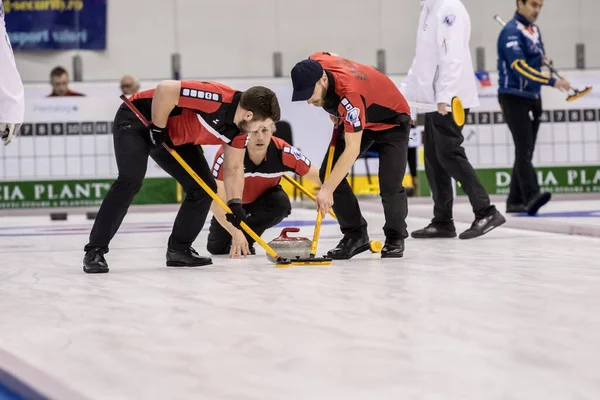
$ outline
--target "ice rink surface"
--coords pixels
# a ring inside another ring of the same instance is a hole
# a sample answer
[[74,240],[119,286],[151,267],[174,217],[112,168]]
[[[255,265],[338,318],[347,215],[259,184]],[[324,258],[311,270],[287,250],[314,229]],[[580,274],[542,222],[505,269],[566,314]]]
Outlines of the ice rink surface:
[[[129,213],[107,256],[111,272],[102,276],[82,273],[82,252],[92,223],[83,216],[71,216],[66,222],[51,222],[47,216],[0,218],[0,349],[87,399],[172,399],[350,400],[359,399],[590,400],[600,398],[600,239],[502,228],[476,240],[407,240],[405,257],[400,260],[381,260],[377,254],[365,253],[349,261],[337,261],[330,267],[275,268],[258,247],[256,256],[237,261],[214,256],[212,266],[189,269],[165,268],[165,246],[175,212]],[[314,211],[297,208],[286,225],[303,225],[301,235],[311,237]],[[324,225],[318,253],[334,247],[341,237],[337,225]],[[371,238],[383,240],[381,213],[367,212]],[[410,217],[409,231],[423,227],[428,220]],[[205,255],[206,228],[194,247]],[[278,235],[280,227],[263,235],[269,241]],[[469,226],[459,222],[456,227],[460,232]]]

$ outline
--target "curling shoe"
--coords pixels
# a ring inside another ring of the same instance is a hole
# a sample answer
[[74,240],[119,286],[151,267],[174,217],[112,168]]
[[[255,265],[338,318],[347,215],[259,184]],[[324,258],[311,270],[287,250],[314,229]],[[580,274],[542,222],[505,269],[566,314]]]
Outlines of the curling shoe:
[[203,266],[212,264],[212,259],[208,257],[203,257],[198,254],[191,246],[190,248],[181,250],[168,249],[166,255],[166,265],[169,267],[192,267]]
[[83,271],[86,273],[108,273],[109,269],[106,261],[104,257],[105,253],[103,249],[99,248],[92,248],[86,252],[83,261]]
[[344,236],[339,243],[336,248],[328,251],[327,256],[328,257],[335,260],[346,260],[351,258],[358,254],[370,250],[370,243],[368,235],[366,233],[360,236],[354,237]]
[[405,247],[403,239],[392,240],[387,238],[385,244],[381,251],[381,258],[399,258],[403,257]]

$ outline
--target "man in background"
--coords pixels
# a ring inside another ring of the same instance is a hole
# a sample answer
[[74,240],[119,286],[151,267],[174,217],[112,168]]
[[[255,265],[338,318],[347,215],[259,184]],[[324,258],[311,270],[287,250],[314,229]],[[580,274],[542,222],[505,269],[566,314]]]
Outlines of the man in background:
[[422,128],[418,126],[413,126],[410,131],[409,142],[407,156],[408,165],[412,180],[412,186],[411,190],[407,190],[407,197],[418,196],[418,179],[417,160],[417,156],[418,148],[422,143]]
[[563,91],[568,91],[571,84],[561,79],[555,79],[540,71],[545,59],[545,50],[539,29],[535,24],[545,0],[517,0],[517,10],[512,20],[502,29],[497,43],[498,59],[499,83],[498,99],[515,144],[515,157],[509,194],[507,200],[506,213],[526,212],[530,215],[535,215],[541,207],[551,199],[551,193],[541,193],[532,159],[542,114],[541,85],[553,86]]
[[4,16],[5,14],[2,2],[0,0],[0,137],[4,143],[4,145],[8,145],[18,134],[19,130],[24,118],[24,89],[19,72],[18,72],[9,38],[6,31]]
[[485,234],[504,223],[505,219],[490,202],[489,196],[477,177],[462,145],[463,141],[462,128],[457,125],[448,109],[453,97],[460,97],[467,114],[470,108],[479,105],[475,76],[469,46],[471,27],[469,14],[460,0],[423,0],[417,39],[416,55],[408,75],[399,88],[409,101],[437,105],[437,112],[426,112],[423,138],[426,175],[430,186],[434,203],[434,218],[429,226],[411,233],[412,238],[450,238],[457,237],[453,219],[453,199],[452,178],[461,183],[463,189],[468,196],[476,219],[470,228],[460,234],[459,239],[471,239]]
[[138,92],[140,88],[140,84],[139,81],[132,76],[130,75],[124,75],[121,79],[120,84],[120,88],[123,95],[129,96],[134,94]]
[[78,96],[84,96],[84,94],[73,91],[69,89],[69,75],[67,71],[62,66],[58,66],[53,68],[50,74],[50,83],[52,87],[52,93],[46,97],[55,97]]

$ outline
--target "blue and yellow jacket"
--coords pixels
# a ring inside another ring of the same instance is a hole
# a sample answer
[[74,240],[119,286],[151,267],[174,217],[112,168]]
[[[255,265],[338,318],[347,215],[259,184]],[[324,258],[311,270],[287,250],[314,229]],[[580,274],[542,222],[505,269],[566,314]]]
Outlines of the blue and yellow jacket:
[[537,26],[528,22],[521,14],[515,13],[514,18],[502,29],[498,41],[499,93],[510,94],[539,100],[542,85],[554,86],[556,80],[547,74],[540,73],[545,52],[541,34]]

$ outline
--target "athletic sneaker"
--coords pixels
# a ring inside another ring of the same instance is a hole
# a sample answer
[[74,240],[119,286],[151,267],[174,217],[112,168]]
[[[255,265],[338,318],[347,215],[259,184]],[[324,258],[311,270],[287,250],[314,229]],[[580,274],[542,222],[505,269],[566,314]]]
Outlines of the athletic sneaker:
[[536,215],[540,208],[546,204],[550,201],[552,195],[548,192],[544,192],[539,194],[531,200],[528,203],[526,208],[527,214],[531,216]]
[[455,230],[454,225],[442,226],[438,224],[432,223],[426,227],[412,232],[410,237],[417,239],[445,238],[455,238],[457,235]]
[[506,213],[526,213],[527,211],[527,207],[523,204],[507,204],[506,207]]
[[483,235],[498,227],[506,222],[505,218],[500,212],[496,210],[495,213],[480,219],[476,219],[471,226],[471,227],[459,235],[459,239],[470,239],[478,237]]

